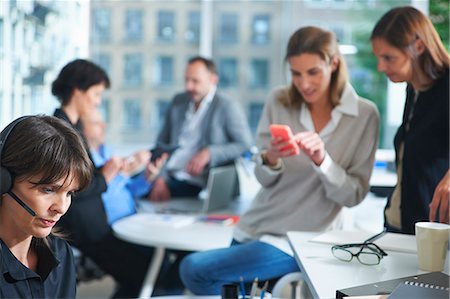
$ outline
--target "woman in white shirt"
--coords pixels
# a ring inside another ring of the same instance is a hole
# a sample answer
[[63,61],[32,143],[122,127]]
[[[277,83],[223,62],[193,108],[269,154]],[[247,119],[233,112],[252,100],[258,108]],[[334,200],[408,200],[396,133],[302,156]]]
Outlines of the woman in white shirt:
[[[318,231],[341,226],[340,213],[343,206],[351,207],[360,203],[367,193],[378,139],[379,117],[375,104],[359,97],[348,82],[346,67],[335,37],[331,32],[315,27],[304,27],[295,32],[289,40],[286,57],[292,76],[291,86],[274,89],[264,107],[258,128],[256,141],[260,151],[255,173],[262,187],[249,209],[241,218],[235,230],[233,244],[228,248],[192,254],[183,260],[180,271],[184,285],[196,294],[219,294],[222,284],[239,282],[241,275],[246,283],[257,277],[261,280],[271,280],[299,270],[286,239],[286,232],[291,230]],[[270,124],[288,125],[294,133],[294,138],[287,141],[272,138],[269,129]],[[296,155],[295,147],[300,148],[300,153]]]

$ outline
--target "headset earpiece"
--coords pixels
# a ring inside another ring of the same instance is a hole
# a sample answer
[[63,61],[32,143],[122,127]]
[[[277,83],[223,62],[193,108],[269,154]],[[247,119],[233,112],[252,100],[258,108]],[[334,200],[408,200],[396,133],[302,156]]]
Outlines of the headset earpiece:
[[31,116],[22,116],[12,122],[3,129],[0,134],[0,191],[0,195],[2,195],[8,192],[12,187],[13,182],[13,178],[10,172],[2,165],[1,166],[3,148],[9,135],[13,130],[18,123],[27,118]]

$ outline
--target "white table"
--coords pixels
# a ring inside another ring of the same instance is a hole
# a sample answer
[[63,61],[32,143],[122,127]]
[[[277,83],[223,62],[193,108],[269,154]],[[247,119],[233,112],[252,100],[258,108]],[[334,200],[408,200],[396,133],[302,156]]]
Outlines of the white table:
[[[318,235],[318,233],[302,232],[288,232],[287,234],[290,244],[294,251],[295,257],[307,284],[314,298],[335,298],[336,294],[336,290],[380,281],[398,278],[424,273],[424,272],[418,269],[417,260],[417,255],[413,254],[388,251],[388,256],[384,257],[379,265],[373,266],[366,266],[361,264],[355,259],[350,262],[343,262],[335,258],[331,252],[331,245],[309,242],[309,240]],[[447,262],[443,272],[449,273],[448,264]]]
[[232,239],[232,227],[210,223],[196,222],[177,228],[167,224],[156,224],[151,220],[152,214],[146,213],[139,213],[120,220],[114,223],[112,228],[116,236],[121,239],[133,243],[148,246],[155,247],[155,251],[141,290],[140,298],[149,298],[152,294],[157,277],[164,257],[165,249],[170,249],[190,251],[201,251],[219,248],[228,247]]

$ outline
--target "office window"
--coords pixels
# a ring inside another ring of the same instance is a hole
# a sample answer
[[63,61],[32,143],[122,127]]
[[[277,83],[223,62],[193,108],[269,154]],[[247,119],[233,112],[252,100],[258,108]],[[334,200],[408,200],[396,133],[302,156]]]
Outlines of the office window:
[[157,104],[156,113],[157,114],[155,117],[156,122],[156,126],[154,127],[158,128],[158,133],[160,129],[161,130],[165,120],[166,114],[170,105],[170,102],[167,100],[165,100],[161,99],[163,100],[158,100],[156,106]]
[[200,36],[200,25],[201,19],[200,12],[198,11],[190,11],[188,15],[188,29],[185,35],[186,40],[193,43],[199,42]]
[[251,62],[250,83],[250,87],[252,87],[263,88],[268,87],[269,81],[269,69],[268,60],[264,59],[252,59]]
[[238,84],[238,76],[237,63],[237,59],[233,58],[222,58],[220,59],[219,60],[218,68],[219,78],[219,86],[222,87],[228,87],[237,86]]
[[142,40],[143,32],[143,12],[139,10],[132,9],[126,11],[125,20],[125,39],[128,41],[140,41]]
[[106,53],[98,53],[91,56],[94,63],[98,64],[99,66],[103,68],[110,78],[112,76],[111,69],[112,71],[111,64],[111,58],[110,54]]
[[92,16],[92,40],[96,42],[109,42],[111,38],[111,10],[104,8],[93,9]]
[[2,50],[4,46],[4,40],[3,42],[4,34],[3,32],[4,28],[4,22],[2,18],[0,18],[0,50]]
[[238,18],[237,14],[233,13],[222,13],[220,16],[220,23],[219,38],[221,43],[225,43],[230,44],[239,42],[238,41]]
[[136,99],[126,99],[123,103],[123,109],[124,113],[123,117],[123,127],[126,129],[140,129],[141,125],[141,110],[142,110],[140,101]]
[[158,85],[169,85],[173,83],[173,70],[174,66],[173,57],[167,56],[160,56],[156,58],[155,71],[155,83]]
[[255,44],[268,44],[270,40],[270,16],[268,15],[257,15],[253,17],[252,26],[252,43]]
[[142,82],[142,74],[143,58],[140,53],[136,53],[132,54],[125,54],[123,62],[124,63],[123,68],[123,78],[124,86],[129,87],[133,87],[140,86]]
[[160,40],[167,41],[171,41],[175,39],[175,16],[174,12],[168,11],[159,11],[158,14],[158,37]]
[[260,119],[264,104],[260,102],[251,102],[249,106],[249,117],[248,115],[249,125],[251,130],[253,134],[255,134],[257,129],[258,124]]
[[110,118],[111,113],[110,108],[111,110],[111,101],[109,98],[106,98],[102,99],[102,102],[99,108],[101,114],[104,121],[104,122],[109,123],[111,122],[111,116]]

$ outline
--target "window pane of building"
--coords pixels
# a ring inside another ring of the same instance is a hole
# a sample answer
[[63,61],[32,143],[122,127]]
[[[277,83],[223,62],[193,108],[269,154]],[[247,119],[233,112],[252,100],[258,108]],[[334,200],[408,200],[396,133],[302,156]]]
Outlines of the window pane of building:
[[268,15],[257,15],[253,17],[252,28],[252,43],[255,44],[268,44],[270,40],[270,16]]
[[170,102],[167,100],[158,100],[156,106],[156,118],[155,116],[156,122],[156,127],[160,130],[164,124],[164,119],[165,121],[166,114],[170,105]]
[[142,70],[143,62],[142,55],[138,53],[132,54],[125,54],[123,64],[124,62],[123,74],[123,78],[124,86],[129,87],[133,87],[141,85],[142,81]]
[[158,85],[169,85],[173,83],[173,58],[169,56],[159,56],[161,57],[157,57],[155,67],[155,83]]
[[222,87],[229,87],[236,86],[238,85],[238,81],[237,60],[234,58],[221,58],[219,61],[218,67],[219,79],[219,86]]
[[199,42],[200,36],[200,25],[201,19],[200,12],[198,11],[190,11],[188,15],[188,29],[185,35],[186,40],[193,43]]
[[238,41],[238,17],[236,13],[222,13],[220,16],[220,23],[219,38],[221,43],[225,43],[230,44],[239,42]]
[[128,10],[126,11],[125,22],[125,39],[128,41],[140,41],[142,40],[143,32],[143,12],[139,10],[133,10]]
[[109,98],[103,98],[99,109],[101,113],[103,119],[106,123],[110,123],[111,121],[111,116],[110,118],[111,113],[110,111],[111,107],[111,103]]
[[2,18],[0,18],[0,50],[2,50],[3,49],[4,41],[3,42],[4,36],[4,31],[3,33],[4,27],[4,22]]
[[252,131],[254,135],[256,132],[260,117],[263,109],[264,103],[258,102],[251,102],[249,106],[249,123],[251,131]]
[[263,88],[268,87],[269,77],[269,69],[268,61],[265,59],[252,59],[251,64],[250,83],[250,87],[254,87]]
[[136,99],[126,99],[123,103],[123,109],[124,113],[123,118],[123,127],[126,129],[140,129],[141,125],[141,104],[140,100]]
[[99,66],[103,68],[110,78],[112,76],[111,71],[111,57],[109,54],[105,53],[98,53],[91,56],[94,63],[98,64]]
[[158,14],[158,36],[159,40],[167,41],[171,41],[175,39],[175,26],[174,22],[175,20],[175,16],[174,12],[170,11],[159,11]]
[[111,37],[111,10],[104,8],[93,9],[92,16],[92,40],[95,42],[109,42]]

